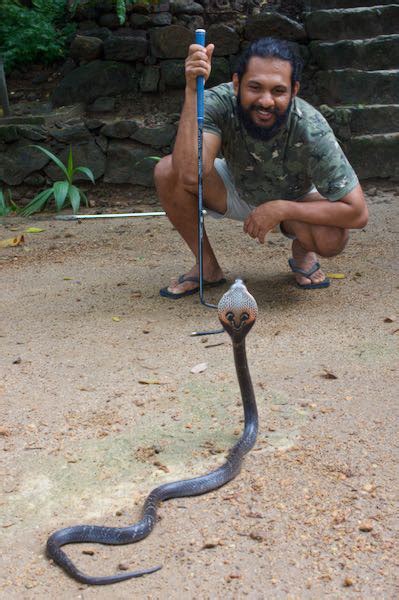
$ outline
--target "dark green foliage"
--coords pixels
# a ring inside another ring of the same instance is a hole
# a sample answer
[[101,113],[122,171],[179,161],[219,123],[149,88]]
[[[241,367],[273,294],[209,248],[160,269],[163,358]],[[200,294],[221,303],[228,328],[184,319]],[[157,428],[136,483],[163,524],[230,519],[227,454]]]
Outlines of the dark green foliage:
[[49,64],[61,59],[64,55],[67,43],[75,30],[75,25],[69,22],[70,15],[67,8],[67,0],[32,0],[32,8],[24,7],[18,0],[0,0],[0,53],[3,57],[6,73],[14,68],[35,63]]
[[10,190],[5,193],[0,188],[0,217],[6,216],[13,212],[18,213],[19,209],[15,203],[13,202]]

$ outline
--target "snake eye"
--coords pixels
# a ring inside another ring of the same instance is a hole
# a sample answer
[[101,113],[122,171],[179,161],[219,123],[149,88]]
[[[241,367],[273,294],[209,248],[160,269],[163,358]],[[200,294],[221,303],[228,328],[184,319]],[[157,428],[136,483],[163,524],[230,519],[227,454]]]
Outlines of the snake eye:
[[247,321],[249,318],[249,314],[247,313],[243,313],[241,316],[241,321]]
[[234,321],[234,314],[232,312],[228,312],[227,314],[226,312],[226,316],[227,320],[231,322]]

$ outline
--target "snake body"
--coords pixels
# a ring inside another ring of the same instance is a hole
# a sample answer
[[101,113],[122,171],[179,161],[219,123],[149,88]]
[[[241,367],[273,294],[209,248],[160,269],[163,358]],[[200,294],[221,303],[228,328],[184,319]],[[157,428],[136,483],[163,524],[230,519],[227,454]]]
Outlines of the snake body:
[[225,461],[220,467],[206,475],[164,484],[154,489],[145,500],[141,520],[131,526],[115,527],[88,525],[78,525],[57,530],[48,538],[46,550],[48,556],[72,577],[82,583],[94,585],[103,585],[115,583],[154,572],[162,567],[158,566],[143,570],[116,574],[109,576],[89,576],[80,571],[61,548],[65,545],[84,542],[117,545],[134,543],[148,536],[156,523],[157,508],[161,502],[173,498],[200,495],[221,487],[236,476],[240,471],[243,457],[255,444],[258,426],[257,410],[253,388],[248,367],[245,346],[245,338],[255,321],[257,314],[257,306],[255,300],[248,292],[242,281],[238,279],[222,297],[218,305],[218,314],[220,321],[232,340],[236,372],[240,388],[244,412],[244,430],[240,439],[230,450]]

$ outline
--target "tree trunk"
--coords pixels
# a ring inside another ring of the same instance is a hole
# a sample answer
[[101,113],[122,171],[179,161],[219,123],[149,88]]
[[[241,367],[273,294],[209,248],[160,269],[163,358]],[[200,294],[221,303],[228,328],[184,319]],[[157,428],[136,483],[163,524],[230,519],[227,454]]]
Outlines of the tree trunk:
[[8,94],[5,75],[2,57],[0,57],[0,104],[3,109],[3,115],[7,117],[10,113],[10,109],[9,105]]

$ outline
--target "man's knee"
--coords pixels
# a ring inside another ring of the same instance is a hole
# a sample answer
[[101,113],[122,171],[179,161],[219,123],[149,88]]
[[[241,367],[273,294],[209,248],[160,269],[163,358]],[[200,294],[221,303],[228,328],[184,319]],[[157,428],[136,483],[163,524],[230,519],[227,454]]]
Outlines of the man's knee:
[[313,238],[316,253],[323,257],[332,257],[338,255],[344,250],[349,238],[349,234],[348,230],[336,227],[316,227],[313,232]]
[[173,179],[174,175],[173,170],[172,159],[171,155],[167,155],[158,161],[154,169],[154,180],[157,187],[164,185]]
[[167,155],[158,161],[154,169],[154,178],[156,189],[159,191],[166,191],[171,188],[175,193],[179,187],[184,191],[192,193],[196,190],[195,186],[191,186],[182,181],[173,167],[172,155]]

